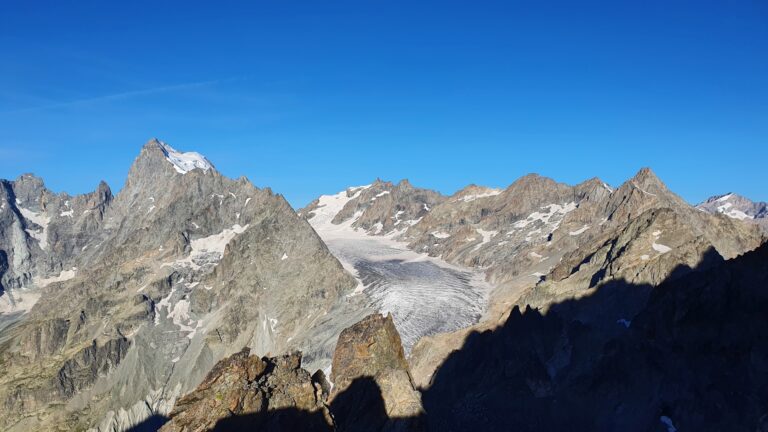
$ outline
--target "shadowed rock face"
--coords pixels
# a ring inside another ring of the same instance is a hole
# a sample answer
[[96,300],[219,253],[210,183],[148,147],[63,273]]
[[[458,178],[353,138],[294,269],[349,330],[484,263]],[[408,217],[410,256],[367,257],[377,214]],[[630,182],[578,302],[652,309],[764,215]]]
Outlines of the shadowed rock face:
[[[462,348],[449,355],[422,393],[430,430],[441,431],[486,430],[665,431],[670,423],[678,430],[724,431],[751,431],[764,429],[768,403],[766,365],[768,318],[768,244],[735,259],[662,282],[658,287],[616,281],[602,286],[591,295],[551,306],[548,312],[514,309],[504,324],[495,330],[470,334]],[[616,302],[643,290],[651,297],[632,320],[626,320]]]
[[8,289],[1,299],[37,301],[26,314],[14,300],[8,313],[0,314],[0,351],[0,429],[7,431],[46,430],[74,430],[123,431],[147,419],[168,414],[176,398],[194,388],[217,361],[246,346],[260,354],[287,352],[295,348],[306,352],[305,362],[314,367],[328,367],[339,331],[366,315],[348,296],[356,283],[333,256],[309,225],[299,217],[281,196],[255,187],[245,179],[232,180],[223,176],[201,155],[181,153],[154,139],[142,148],[120,193],[113,197],[104,184],[94,193],[76,197],[51,194],[35,177],[27,176],[0,186],[0,266],[2,285]]

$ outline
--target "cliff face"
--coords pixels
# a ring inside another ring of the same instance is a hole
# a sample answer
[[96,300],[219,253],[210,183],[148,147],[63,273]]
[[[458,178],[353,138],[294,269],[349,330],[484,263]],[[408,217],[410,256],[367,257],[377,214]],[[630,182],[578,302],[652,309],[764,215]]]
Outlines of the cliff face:
[[303,349],[306,363],[321,367],[330,366],[333,344],[340,330],[361,313],[347,297],[356,284],[305,220],[300,219],[283,198],[267,189],[258,189],[245,179],[232,180],[220,175],[209,161],[197,154],[179,152],[154,139],[143,147],[131,168],[124,188],[113,198],[106,185],[92,194],[76,197],[50,194],[36,179],[28,176],[4,185],[5,206],[0,215],[0,277],[11,309],[0,317],[0,323],[10,323],[0,342],[0,429],[10,431],[35,430],[74,430],[123,431],[149,417],[167,414],[178,396],[194,388],[215,363],[246,346],[261,354]]

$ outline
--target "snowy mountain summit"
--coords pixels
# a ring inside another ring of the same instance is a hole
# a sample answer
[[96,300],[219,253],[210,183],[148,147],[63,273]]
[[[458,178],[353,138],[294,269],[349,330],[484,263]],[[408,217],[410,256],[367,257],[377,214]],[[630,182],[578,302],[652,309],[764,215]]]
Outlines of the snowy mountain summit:
[[733,219],[752,221],[759,223],[763,225],[768,225],[768,203],[764,202],[755,202],[749,199],[734,193],[728,193],[723,195],[714,196],[701,203],[696,206],[699,210],[714,214],[721,213]]
[[175,170],[181,174],[185,174],[194,169],[199,168],[206,172],[214,167],[211,162],[198,152],[179,152],[169,145],[159,140],[155,139],[151,141],[156,143],[162,151],[167,159],[173,166]]

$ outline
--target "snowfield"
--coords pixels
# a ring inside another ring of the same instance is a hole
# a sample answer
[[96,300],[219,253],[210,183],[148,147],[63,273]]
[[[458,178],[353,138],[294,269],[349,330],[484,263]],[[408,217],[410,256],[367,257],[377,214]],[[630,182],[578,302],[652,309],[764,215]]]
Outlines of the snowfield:
[[173,166],[176,171],[181,174],[185,174],[194,169],[198,168],[206,172],[214,166],[202,155],[196,152],[180,152],[163,142],[158,142],[166,158]]
[[482,273],[449,264],[439,259],[408,250],[405,243],[398,242],[390,236],[369,236],[365,232],[350,227],[361,214],[357,214],[338,225],[330,222],[338,211],[351,199],[357,196],[355,189],[349,198],[346,192],[320,198],[321,207],[315,211],[315,216],[308,220],[344,267],[357,278],[359,284],[353,295],[363,295],[369,307],[384,314],[391,312],[402,339],[406,355],[422,336],[452,331],[467,327],[478,322],[486,308],[490,287],[485,281]]

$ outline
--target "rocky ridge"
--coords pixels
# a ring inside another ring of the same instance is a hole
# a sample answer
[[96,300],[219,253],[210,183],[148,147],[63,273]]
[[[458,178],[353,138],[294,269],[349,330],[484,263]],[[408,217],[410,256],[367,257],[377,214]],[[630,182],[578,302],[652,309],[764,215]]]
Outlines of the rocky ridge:
[[[766,239],[758,227],[741,221],[708,214],[694,208],[669,190],[650,169],[644,168],[616,189],[595,177],[573,187],[536,175],[524,176],[502,191],[472,185],[431,207],[405,230],[387,233],[367,230],[368,235],[384,235],[400,242],[406,242],[413,251],[485,272],[487,280],[494,286],[484,318],[472,328],[425,336],[413,348],[410,359],[415,381],[421,385],[429,381],[431,374],[446,355],[459,346],[470,331],[494,328],[504,321],[513,305],[529,305],[546,310],[550,304],[589,295],[601,285],[616,280],[653,285],[685,273],[679,265],[702,269],[756,248]],[[340,229],[347,229],[365,216],[365,211],[347,209],[343,214],[336,208],[321,201],[314,202],[314,210]],[[628,297],[622,308],[628,320],[645,304],[647,292]],[[303,212],[315,227],[317,220],[315,215]],[[361,190],[350,190],[345,197],[357,196]]]
[[768,203],[762,202],[755,202],[737,194],[733,193],[729,193],[722,195],[714,196],[697,205],[696,208],[709,213],[716,214],[722,214],[730,218],[747,221],[753,221],[768,229]]
[[180,152],[155,139],[146,144],[131,168],[125,186],[114,198],[104,184],[94,193],[76,197],[51,194],[33,176],[3,183],[6,197],[0,242],[9,265],[3,267],[4,297],[16,299],[18,293],[33,294],[40,300],[24,314],[11,299],[13,322],[3,331],[0,343],[0,400],[0,429],[12,431],[33,429],[123,431],[151,416],[167,414],[178,396],[195,387],[216,362],[245,346],[261,354],[303,350],[306,364],[328,368],[338,333],[367,312],[347,296],[357,285],[304,220],[299,219],[283,197],[253,186],[246,178],[231,180],[218,173],[211,163],[198,154]]
[[378,179],[370,185],[349,188],[335,195],[320,197],[299,211],[299,215],[309,220],[315,219],[315,223],[323,223],[319,219],[327,218],[330,223],[337,225],[344,224],[372,235],[392,235],[400,233],[418,222],[435,206],[446,199],[438,192],[413,187],[407,179],[395,184]]

